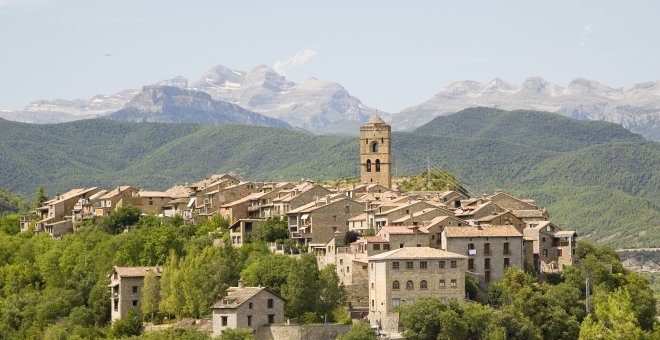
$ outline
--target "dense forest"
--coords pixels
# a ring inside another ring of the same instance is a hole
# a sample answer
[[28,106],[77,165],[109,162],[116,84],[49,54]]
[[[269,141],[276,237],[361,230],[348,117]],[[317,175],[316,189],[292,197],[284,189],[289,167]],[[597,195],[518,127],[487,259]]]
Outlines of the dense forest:
[[[393,133],[393,169],[396,176],[412,176],[425,170],[427,158],[439,169],[451,172],[473,194],[489,193],[498,188],[536,200],[539,205],[548,209],[554,222],[565,227],[577,229],[581,236],[616,247],[656,247],[660,245],[658,234],[660,217],[660,144],[647,141],[615,124],[575,120],[549,113],[478,108],[465,110],[454,115],[437,118],[411,133]],[[358,176],[358,143],[356,138],[312,135],[283,129],[242,126],[211,127],[181,124],[138,124],[96,119],[55,125],[33,125],[0,120],[0,156],[4,161],[0,174],[3,188],[26,197],[43,184],[51,196],[74,187],[130,185],[163,190],[177,183],[193,182],[213,173],[233,172],[249,180],[332,180]]]
[[[10,215],[0,218],[0,222],[12,224],[12,228],[0,228],[0,339],[42,338],[47,339],[80,339],[138,337],[149,339],[170,338],[209,339],[209,335],[195,331],[172,329],[139,335],[141,323],[171,323],[186,317],[209,317],[211,305],[226,294],[226,289],[243,277],[247,284],[267,287],[286,299],[285,315],[304,323],[318,323],[326,320],[347,324],[346,294],[332,265],[319,270],[314,254],[304,254],[298,258],[270,253],[264,242],[282,238],[283,221],[272,220],[256,230],[250,242],[239,248],[213,245],[214,239],[227,239],[228,222],[219,216],[199,225],[184,225],[179,217],[162,221],[155,216],[143,215],[134,207],[122,207],[107,217],[86,223],[79,231],[55,241],[43,233],[19,232],[17,222]],[[648,280],[623,268],[616,253],[610,249],[580,242],[577,249],[578,267],[567,267],[561,274],[546,276],[543,284],[531,274],[515,269],[508,270],[502,280],[485,290],[475,286],[475,281],[467,280],[466,288],[473,298],[481,302],[459,305],[453,302],[442,303],[437,300],[419,300],[400,308],[401,320],[409,339],[530,339],[657,338],[656,305]],[[142,308],[113,324],[109,324],[110,302],[108,288],[110,270],[115,266],[163,266],[163,274],[159,281],[148,274],[142,294]],[[357,321],[344,339],[367,339],[372,337],[363,323]],[[584,282],[587,276],[591,279],[590,314],[585,313],[586,293]],[[248,339],[250,335],[240,329],[225,335],[221,339]]]

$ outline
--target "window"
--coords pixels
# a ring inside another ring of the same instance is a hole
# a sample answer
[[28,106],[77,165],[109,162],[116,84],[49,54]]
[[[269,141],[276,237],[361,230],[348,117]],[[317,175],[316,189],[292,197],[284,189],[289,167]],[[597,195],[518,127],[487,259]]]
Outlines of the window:
[[346,205],[344,208],[344,210],[346,214],[350,213],[350,206]]
[[445,261],[439,261],[439,267],[440,269],[444,269],[445,267]]
[[427,269],[427,261],[420,261],[420,269]]
[[333,218],[333,222],[337,222],[337,217],[338,216],[334,215],[331,217]]
[[491,260],[490,258],[486,258],[485,260],[484,258],[484,269],[491,269],[490,264],[491,264],[490,260]]
[[475,249],[474,243],[469,243],[468,246],[468,250]]
[[485,271],[485,280],[486,282],[490,282],[491,278],[491,272],[489,271]]
[[373,142],[371,145],[371,152],[375,153],[379,151],[379,146],[377,142]]
[[450,287],[454,288],[457,287],[457,280],[455,279],[451,279],[450,283]]
[[392,289],[394,290],[398,290],[400,289],[400,285],[399,281],[395,281],[397,280],[393,281],[392,285]]
[[138,293],[138,286],[132,286],[132,293]]
[[562,256],[562,249],[557,249],[557,256],[560,257]]
[[374,301],[372,298],[371,303],[372,308],[375,307],[375,299]]
[[413,261],[406,261],[406,269],[413,269],[414,265],[413,267]]
[[414,285],[412,281],[410,280],[409,279],[406,283],[406,290],[412,290],[414,289]]
[[389,251],[390,249],[390,244],[384,244],[383,246],[383,250],[385,250]]
[[394,270],[398,270],[399,268],[399,262],[392,262],[392,269]]
[[442,278],[439,282],[439,287],[441,288],[445,288],[446,284],[445,285],[445,280],[443,279]]
[[457,268],[457,261],[455,260],[451,260],[450,264],[451,268]]
[[542,237],[542,242],[545,243],[546,242],[546,238],[544,237]]
[[221,316],[221,326],[227,326],[228,324],[228,317],[226,316]]
[[490,243],[484,243],[484,255],[490,255]]
[[366,170],[367,172],[371,172],[371,160],[367,160],[366,165]]
[[375,166],[375,170],[376,172],[380,172],[380,166],[381,164],[379,159],[376,159]]
[[543,257],[548,257],[548,251],[547,249],[543,249]]
[[248,307],[249,309],[253,309],[253,303],[251,302],[249,302]]
[[428,288],[427,283],[427,281],[426,280],[422,280],[420,283],[420,289],[426,289]]
[[151,199],[150,198],[149,203],[150,206],[153,205],[153,200]]
[[247,315],[247,324],[248,326],[252,326],[252,315]]
[[375,285],[372,281],[371,285],[371,289],[374,290],[375,289]]
[[510,266],[510,258],[504,258],[504,268],[506,268]]
[[400,306],[401,301],[400,300],[399,298],[393,298],[392,301],[392,307],[396,307]]
[[405,245],[401,243],[400,245],[399,243],[400,248],[403,248],[404,246]]
[[373,250],[380,250],[380,244],[374,244],[373,246]]
[[504,255],[508,255],[510,254],[509,243],[510,242],[504,242],[503,247],[503,253]]
[[138,304],[138,300],[132,300],[132,304],[133,306],[137,306]]
[[268,322],[269,324],[273,324],[275,321],[275,315],[273,314],[269,314],[268,317]]
[[274,304],[274,300],[272,299],[268,299],[267,302],[267,308],[273,308]]
[[474,264],[474,260],[475,259],[471,258],[469,259],[468,260],[468,269],[470,270],[474,270],[475,268]]

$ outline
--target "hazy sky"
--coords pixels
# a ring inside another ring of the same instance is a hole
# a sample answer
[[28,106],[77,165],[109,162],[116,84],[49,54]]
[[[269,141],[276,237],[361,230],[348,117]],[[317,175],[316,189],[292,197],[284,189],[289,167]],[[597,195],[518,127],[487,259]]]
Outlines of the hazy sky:
[[420,103],[451,82],[464,79],[486,81],[498,77],[517,84],[530,76],[539,76],[563,86],[576,77],[593,79],[614,87],[627,87],[638,82],[660,79],[660,1],[385,1],[216,1],[114,0],[110,1],[70,0],[0,0],[0,108],[20,109],[33,100],[63,98],[89,98],[96,94],[108,94],[180,75],[194,81],[206,70],[218,64],[243,71],[261,64],[275,67],[296,83],[311,76],[340,83],[367,105],[392,112]]

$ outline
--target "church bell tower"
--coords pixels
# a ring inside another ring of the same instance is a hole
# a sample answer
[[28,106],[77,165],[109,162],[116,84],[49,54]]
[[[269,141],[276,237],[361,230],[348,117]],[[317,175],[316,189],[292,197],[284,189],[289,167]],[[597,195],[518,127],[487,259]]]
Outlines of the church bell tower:
[[375,116],[360,128],[360,166],[361,182],[368,184],[378,184],[390,188],[391,186],[391,127],[380,118]]

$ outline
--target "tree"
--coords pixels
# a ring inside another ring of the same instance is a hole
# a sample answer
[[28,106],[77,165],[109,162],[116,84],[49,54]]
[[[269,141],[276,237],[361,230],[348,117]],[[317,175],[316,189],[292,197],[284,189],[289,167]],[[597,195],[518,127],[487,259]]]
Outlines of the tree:
[[142,291],[141,308],[142,314],[150,316],[150,321],[154,322],[154,315],[158,312],[158,308],[160,301],[160,287],[159,278],[153,270],[151,270],[144,276],[144,282]]
[[447,309],[438,299],[417,299],[408,304],[400,306],[399,314],[400,314],[399,320],[405,330],[404,335],[406,338],[414,340],[431,339],[436,339],[440,331],[441,326],[440,324],[439,313]]
[[328,265],[321,270],[319,276],[319,292],[318,313],[322,316],[328,316],[336,308],[345,304],[346,300],[346,291],[337,274],[335,265]]
[[135,225],[139,221],[141,213],[140,209],[136,207],[128,205],[126,205],[118,208],[111,212],[109,215],[102,219],[99,225],[102,230],[110,234],[118,234],[122,232],[127,226]]
[[114,337],[119,338],[137,335],[141,333],[142,322],[142,318],[137,309],[133,308],[122,318],[114,322],[112,326],[112,333]]
[[346,232],[344,238],[345,245],[347,245],[347,246],[356,241],[360,236],[359,232],[358,232],[354,230],[350,230]]
[[280,218],[276,218],[268,219],[262,223],[258,223],[255,227],[250,235],[250,241],[254,242],[258,241],[273,242],[280,240],[288,239],[289,235],[288,227],[288,223],[285,217]]
[[254,330],[247,328],[228,328],[223,331],[221,335],[216,339],[218,340],[254,340]]
[[285,306],[285,313],[287,317],[292,318],[301,316],[307,312],[316,312],[319,298],[319,280],[318,282],[319,273],[315,255],[307,253],[301,256],[296,262],[294,268],[288,274],[286,283],[282,288],[282,296],[287,302]]
[[10,214],[0,217],[0,232],[9,235],[17,235],[20,231],[20,216],[16,214]]
[[476,339],[482,339],[487,334],[489,329],[491,326],[493,318],[493,310],[491,307],[473,303],[468,303],[463,306],[463,319],[465,320],[468,332],[471,338]]
[[171,251],[169,256],[163,268],[163,272],[160,280],[161,298],[159,305],[159,310],[169,315],[181,316],[182,308],[183,310],[184,299],[182,291],[183,290],[181,276],[181,272],[179,268],[179,260],[175,252]]
[[479,290],[479,286],[478,282],[472,277],[467,275],[465,277],[465,290],[467,295],[470,300],[475,300],[477,296]]
[[45,189],[43,185],[40,185],[37,190],[34,197],[34,203],[35,207],[41,207],[47,200],[48,202],[48,198],[45,193]]
[[349,331],[342,336],[337,339],[342,340],[377,340],[378,338],[374,331],[371,328],[370,324],[366,322],[362,321],[358,321],[353,323]]
[[442,311],[438,316],[439,318],[440,331],[436,339],[458,340],[466,339],[468,332],[468,326],[466,322],[456,311],[452,310]]
[[497,328],[501,328],[505,329],[507,339],[514,340],[543,339],[537,327],[533,322],[514,306],[508,305],[500,309],[498,313],[495,313],[494,322],[493,326]]
[[261,256],[241,272],[241,276],[249,286],[263,286],[271,290],[277,295],[281,295],[282,286],[287,282],[287,278],[291,269],[295,267],[296,262],[295,258],[286,255],[276,254],[274,255]]
[[638,339],[642,338],[643,333],[636,318],[632,304],[632,300],[628,292],[623,289],[617,289],[616,291],[606,296],[600,296],[594,307],[594,313],[587,316],[580,329],[579,339]]

